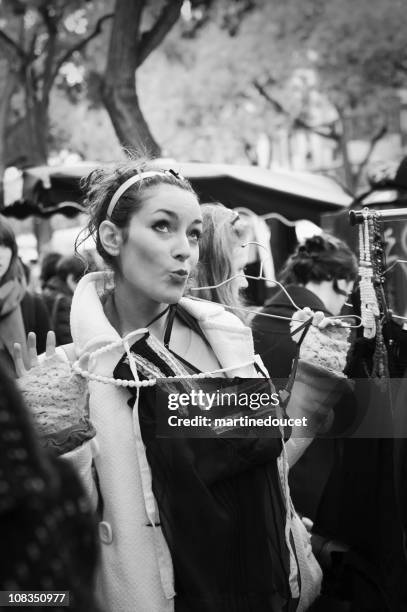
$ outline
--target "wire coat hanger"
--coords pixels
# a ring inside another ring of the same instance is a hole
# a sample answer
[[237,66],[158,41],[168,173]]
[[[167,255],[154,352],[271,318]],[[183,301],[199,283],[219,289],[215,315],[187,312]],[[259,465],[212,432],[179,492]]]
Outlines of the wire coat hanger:
[[306,219],[302,219],[295,221],[291,221],[279,213],[273,212],[262,215],[258,215],[248,208],[239,206],[232,209],[252,217],[258,217],[264,221],[269,220],[275,219],[288,226],[289,227],[295,227],[298,221],[303,221]]
[[[189,291],[198,291],[216,289],[227,284],[232,281],[238,278],[243,278],[255,280],[265,280],[278,286],[286,296],[296,311],[303,311],[293,300],[284,286],[280,282],[273,279],[269,279],[260,274],[258,276],[246,275],[242,273],[237,273],[231,277],[215,285],[198,287],[191,287]],[[263,316],[276,319],[292,321],[292,317],[285,317],[281,315],[275,315],[254,311],[248,308],[223,305],[227,308],[245,312],[259,316]],[[332,315],[325,318],[335,320],[350,319],[359,319],[360,323],[357,325],[347,325],[348,328],[359,328],[361,325],[361,318],[357,315]],[[211,300],[195,297],[193,298],[201,301],[213,303]],[[298,328],[295,328],[294,334],[298,333]],[[260,273],[263,271],[261,266]]]
[[274,219],[279,221],[285,225],[289,227],[296,227],[296,226],[299,221],[303,221],[306,219],[295,220],[297,221],[291,221],[279,213],[273,212],[261,216],[260,218],[264,220],[272,220]]
[[396,265],[401,264],[407,264],[407,260],[398,259],[390,265],[383,273],[383,275],[386,274],[392,270]]

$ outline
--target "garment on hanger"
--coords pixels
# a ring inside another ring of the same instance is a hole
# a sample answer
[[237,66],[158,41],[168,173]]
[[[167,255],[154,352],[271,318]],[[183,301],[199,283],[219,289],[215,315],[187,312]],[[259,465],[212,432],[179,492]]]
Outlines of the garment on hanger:
[[[133,406],[135,395],[139,393],[139,417],[141,433],[152,475],[152,489],[160,511],[161,526],[171,553],[175,575],[175,611],[213,612],[213,610],[248,612],[253,609],[259,612],[268,612],[278,609],[295,610],[296,602],[291,598],[288,577],[290,573],[289,554],[285,540],[286,508],[281,491],[277,460],[282,451],[282,440],[256,437],[236,438],[219,437],[215,430],[204,438],[184,436],[164,438],[157,436],[163,406],[157,402],[157,388],[130,389],[129,405]],[[145,337],[131,346],[140,379],[154,375],[166,393],[190,393],[193,388],[202,388],[204,381],[190,376],[196,369],[162,345]],[[212,380],[211,384],[220,384],[225,389],[241,385],[252,392],[265,388],[268,379],[235,379]],[[133,377],[129,364],[129,357],[125,354],[114,370],[114,377],[130,381]],[[232,411],[242,411],[241,406],[232,406]],[[191,406],[184,408],[192,417]],[[178,375],[180,379],[167,379]]]

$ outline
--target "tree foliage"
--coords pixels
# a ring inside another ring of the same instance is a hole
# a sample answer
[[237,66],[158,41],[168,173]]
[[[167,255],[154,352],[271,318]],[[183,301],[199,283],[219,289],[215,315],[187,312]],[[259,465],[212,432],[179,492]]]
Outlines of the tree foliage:
[[72,0],[4,0],[0,6],[1,27],[0,32],[0,52],[8,67],[4,84],[7,94],[2,101],[5,109],[3,124],[0,128],[6,144],[5,153],[7,162],[22,165],[32,163],[45,163],[48,155],[48,115],[52,89],[61,75],[61,71],[68,61],[83,49],[101,30],[103,23],[112,15],[104,15],[94,18],[94,4],[88,1]]
[[[13,92],[9,112],[0,114],[8,117],[8,132],[13,139],[13,159],[19,159],[37,147],[18,146],[18,128],[27,113],[27,100],[45,101],[50,111],[52,140],[46,127],[42,150],[47,150],[49,144],[78,148],[85,154],[107,158],[119,154],[118,143],[130,148],[144,149],[156,155],[162,152],[179,158],[235,162],[256,161],[255,146],[260,136],[265,135],[271,140],[284,129],[317,131],[334,142],[347,170],[349,186],[356,185],[364,166],[356,167],[347,157],[347,142],[354,137],[354,117],[358,119],[359,138],[371,139],[371,148],[388,127],[389,99],[406,81],[407,62],[404,35],[407,17],[401,0],[284,0],[183,0],[98,0],[89,1],[3,0],[0,6],[0,53],[6,66],[0,76]],[[333,110],[328,119],[321,121],[308,88],[293,86],[293,77],[302,71],[315,73],[313,88],[328,100]],[[22,76],[36,77],[30,86],[22,86]],[[45,77],[45,69],[52,64],[53,81]],[[23,72],[24,59],[33,50],[34,54]],[[51,25],[57,22],[57,35],[53,37]],[[104,107],[108,113],[115,132],[108,123]],[[54,61],[47,61],[53,49]]]

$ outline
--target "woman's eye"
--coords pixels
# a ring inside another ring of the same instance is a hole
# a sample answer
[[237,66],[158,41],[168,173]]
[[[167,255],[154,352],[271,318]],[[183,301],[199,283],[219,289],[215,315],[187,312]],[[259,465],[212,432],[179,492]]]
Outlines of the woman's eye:
[[169,232],[170,226],[169,222],[167,221],[158,221],[153,225],[153,229],[154,229],[160,232]]
[[199,229],[196,229],[191,231],[190,235],[193,239],[194,241],[199,242],[199,241],[201,237],[202,233]]

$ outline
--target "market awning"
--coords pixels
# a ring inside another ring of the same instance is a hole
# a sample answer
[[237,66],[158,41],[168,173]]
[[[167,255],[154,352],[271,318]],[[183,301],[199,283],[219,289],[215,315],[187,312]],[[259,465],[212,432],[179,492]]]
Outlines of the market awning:
[[[182,163],[169,160],[158,160],[157,167],[172,168],[190,180],[202,202],[219,201],[230,207],[245,206],[261,216],[276,211],[291,220],[307,219],[319,224],[321,213],[338,211],[349,206],[352,199],[335,181],[329,178],[308,173],[285,171],[274,171],[252,166],[200,163]],[[6,206],[1,212],[6,216],[22,219],[32,215],[47,217],[59,212],[67,216],[74,216],[80,212],[86,212],[80,182],[89,172],[101,164],[88,162],[70,166],[42,166],[26,169],[23,173],[23,185],[21,198]]]

